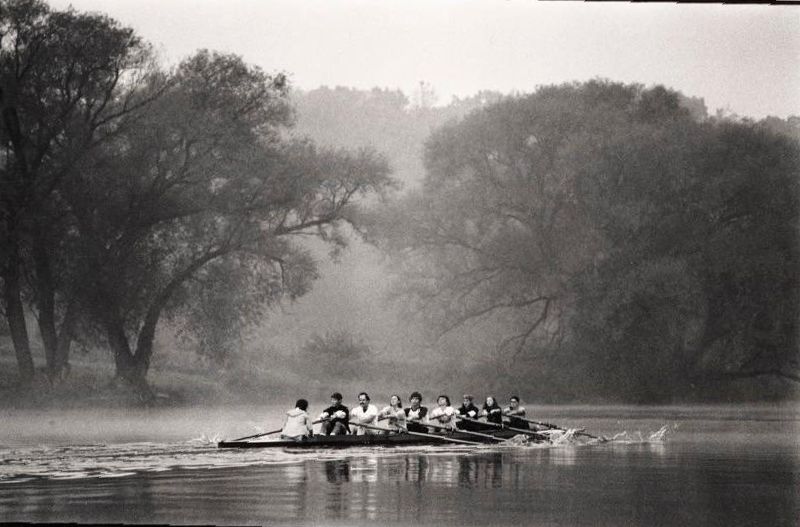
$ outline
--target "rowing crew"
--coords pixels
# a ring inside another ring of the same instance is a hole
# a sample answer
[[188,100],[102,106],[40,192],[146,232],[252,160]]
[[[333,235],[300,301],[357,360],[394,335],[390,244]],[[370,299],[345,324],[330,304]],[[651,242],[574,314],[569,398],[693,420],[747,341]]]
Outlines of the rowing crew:
[[[281,439],[300,440],[313,435],[313,424],[321,422],[321,433],[325,435],[399,433],[408,431],[412,432],[429,433],[434,431],[428,424],[453,430],[460,429],[469,431],[482,430],[487,426],[496,426],[504,423],[511,427],[529,429],[528,421],[524,420],[525,410],[517,396],[510,397],[508,406],[502,409],[493,396],[487,397],[481,409],[474,405],[472,396],[465,393],[461,407],[453,408],[447,395],[440,395],[437,399],[437,406],[429,413],[428,408],[422,405],[422,394],[414,391],[409,398],[409,406],[404,409],[400,395],[391,395],[389,405],[379,411],[365,391],[358,394],[358,405],[351,410],[342,403],[342,395],[336,392],[331,395],[331,405],[320,414],[318,421],[312,422],[308,412],[308,402],[304,399],[298,400],[294,409],[288,411],[281,434]],[[381,421],[386,421],[386,427],[380,431],[374,428]],[[481,423],[478,418],[484,418],[489,425]]]

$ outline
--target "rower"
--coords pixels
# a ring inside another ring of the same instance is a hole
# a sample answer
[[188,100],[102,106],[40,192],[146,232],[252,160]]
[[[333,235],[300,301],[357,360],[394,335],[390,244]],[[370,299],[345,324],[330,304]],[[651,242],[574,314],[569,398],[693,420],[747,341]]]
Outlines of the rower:
[[446,395],[440,395],[437,399],[437,407],[433,409],[429,415],[429,420],[448,427],[455,429],[456,419],[457,413],[450,404],[450,398]]
[[422,396],[420,393],[415,391],[411,393],[409,400],[411,405],[405,409],[406,418],[407,420],[407,430],[411,432],[427,433],[428,429],[420,424],[426,420],[428,410],[427,407],[421,406]]
[[401,398],[397,395],[392,395],[390,398],[390,404],[379,412],[379,419],[387,419],[390,431],[397,432],[406,431],[406,415],[402,407],[402,403]]
[[509,402],[509,406],[502,410],[502,414],[509,419],[508,426],[515,428],[529,429],[528,421],[519,418],[525,416],[526,412],[525,408],[520,405],[520,401],[518,396],[515,395],[510,397]]
[[[473,419],[477,419],[479,414],[479,410],[473,403],[473,396],[466,393],[463,397],[463,401],[461,406],[457,410],[458,415],[463,418]],[[465,430],[476,430],[481,428],[474,423],[469,421],[458,421],[457,428]]]
[[281,439],[297,441],[301,441],[309,437],[313,436],[313,432],[311,420],[307,412],[308,406],[307,400],[303,399],[299,399],[296,403],[295,408],[286,412],[286,417],[281,432]]
[[331,395],[331,406],[324,410],[319,418],[326,420],[322,423],[321,430],[324,435],[341,435],[350,433],[348,424],[349,420],[349,409],[345,406],[341,404],[342,398],[341,393],[335,392]]
[[[365,391],[358,394],[359,405],[354,408],[350,413],[350,420],[355,423],[369,425],[372,427],[377,426],[378,411],[376,406],[370,403],[370,397]],[[372,428],[357,426],[354,433],[357,435],[372,435],[380,432]]]
[[485,400],[482,411],[481,411],[480,415],[486,418],[488,422],[496,424],[502,424],[502,410],[493,396],[488,396]]

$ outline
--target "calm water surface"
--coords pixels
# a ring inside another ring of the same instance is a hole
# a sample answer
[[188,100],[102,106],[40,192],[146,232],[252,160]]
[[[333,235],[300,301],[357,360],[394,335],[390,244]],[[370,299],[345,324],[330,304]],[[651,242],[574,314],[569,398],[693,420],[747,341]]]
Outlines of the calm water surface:
[[[605,444],[578,442],[557,445],[397,448],[304,451],[216,450],[213,440],[251,434],[256,422],[279,423],[280,411],[248,408],[143,412],[0,413],[0,521],[42,522],[305,525],[672,525],[800,525],[800,411],[795,407],[750,406],[746,407],[549,407],[538,410],[537,417],[568,426],[582,426],[594,433],[618,438]],[[663,440],[651,434],[665,425],[670,430]]]

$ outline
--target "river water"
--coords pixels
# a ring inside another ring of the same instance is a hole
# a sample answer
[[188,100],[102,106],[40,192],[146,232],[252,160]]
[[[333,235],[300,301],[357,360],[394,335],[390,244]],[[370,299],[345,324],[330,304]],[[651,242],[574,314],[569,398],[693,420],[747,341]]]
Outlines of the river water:
[[255,433],[259,426],[279,424],[281,411],[276,408],[179,409],[154,411],[0,412],[0,522],[37,522],[304,525],[558,525],[570,526],[669,525],[800,525],[800,411],[797,406],[764,406],[640,407],[536,407],[537,418],[616,439],[602,443],[584,439],[553,445],[526,445],[377,448],[305,451],[215,449],[215,440]]

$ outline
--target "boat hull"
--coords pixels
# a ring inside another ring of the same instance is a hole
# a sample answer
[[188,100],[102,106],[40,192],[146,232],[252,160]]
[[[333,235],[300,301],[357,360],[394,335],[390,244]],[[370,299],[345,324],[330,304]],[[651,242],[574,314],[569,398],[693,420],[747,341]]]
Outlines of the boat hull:
[[[336,448],[382,446],[444,445],[452,445],[460,444],[447,439],[479,443],[498,443],[491,439],[461,432],[455,432],[443,436],[433,435],[423,436],[407,434],[338,435],[334,436],[317,435],[302,441],[279,440],[271,441],[223,441],[216,444],[220,448]],[[491,435],[501,439],[507,439],[516,435],[514,431],[502,430]],[[534,441],[536,439],[530,436],[530,440]]]

